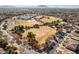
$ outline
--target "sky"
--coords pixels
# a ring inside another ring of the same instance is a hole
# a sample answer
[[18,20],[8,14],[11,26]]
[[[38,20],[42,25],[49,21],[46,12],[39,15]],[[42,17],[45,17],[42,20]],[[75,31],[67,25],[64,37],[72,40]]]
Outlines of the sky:
[[17,6],[21,7],[26,6],[32,6],[33,7],[39,5],[45,5],[56,8],[79,8],[79,0],[0,0],[0,6],[6,5],[11,6]]
[[0,5],[79,5],[79,0],[0,0]]

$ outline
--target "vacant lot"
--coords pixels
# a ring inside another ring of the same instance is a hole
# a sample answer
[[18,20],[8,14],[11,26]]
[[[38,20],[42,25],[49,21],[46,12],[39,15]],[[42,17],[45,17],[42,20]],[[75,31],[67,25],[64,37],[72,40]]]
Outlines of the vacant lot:
[[31,27],[35,24],[37,24],[41,25],[43,23],[38,22],[34,20],[35,21],[31,20],[29,21],[22,21],[24,22],[20,21],[22,22],[18,22],[17,21],[16,26],[21,25],[25,26],[23,27],[27,26]]
[[47,16],[41,19],[40,20],[45,23],[51,23],[53,21],[57,21],[58,19],[58,18],[51,16]]
[[52,37],[55,36],[57,32],[56,29],[53,29],[47,26],[42,26],[39,28],[33,28],[27,31],[22,34],[24,36],[22,37],[27,37],[27,33],[29,32],[33,32],[36,36],[36,40],[38,41],[38,44],[41,48],[43,44],[44,45],[46,41],[46,40],[50,40],[54,38]]

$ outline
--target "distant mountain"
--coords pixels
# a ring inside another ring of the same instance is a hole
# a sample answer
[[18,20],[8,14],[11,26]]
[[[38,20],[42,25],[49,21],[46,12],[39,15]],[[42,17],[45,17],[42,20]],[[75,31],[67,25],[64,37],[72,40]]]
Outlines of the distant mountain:
[[71,9],[76,8],[74,9],[78,8],[79,10],[79,5],[17,5],[19,6],[15,5],[0,5],[0,8],[73,8]]
[[52,8],[79,8],[79,5],[39,5],[36,7],[41,7]]
[[46,5],[39,5],[36,7],[49,7]]
[[17,6],[11,6],[5,5],[1,5],[0,8],[15,8]]

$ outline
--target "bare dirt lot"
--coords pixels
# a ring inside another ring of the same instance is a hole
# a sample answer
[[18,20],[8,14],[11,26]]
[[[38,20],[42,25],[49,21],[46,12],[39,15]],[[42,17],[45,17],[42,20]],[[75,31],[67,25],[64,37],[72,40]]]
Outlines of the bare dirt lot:
[[45,23],[51,23],[53,21],[57,21],[58,19],[58,18],[51,16],[47,16],[39,20]]
[[38,22],[34,20],[35,21],[30,20],[32,21],[21,22],[23,21],[19,22],[18,23],[17,21],[16,26],[21,25],[23,25],[25,27],[26,26],[30,26],[31,27],[35,24],[39,24],[39,25],[43,23],[39,22]]
[[27,31],[26,31],[22,34],[24,38],[25,37],[26,37],[28,32],[32,32],[36,35],[36,39],[38,42],[39,47],[40,46],[44,44],[45,44],[46,40],[50,40],[54,37],[52,36],[55,36],[57,32],[56,29],[53,29],[47,26],[41,26],[41,27],[37,29],[38,28],[33,28]]

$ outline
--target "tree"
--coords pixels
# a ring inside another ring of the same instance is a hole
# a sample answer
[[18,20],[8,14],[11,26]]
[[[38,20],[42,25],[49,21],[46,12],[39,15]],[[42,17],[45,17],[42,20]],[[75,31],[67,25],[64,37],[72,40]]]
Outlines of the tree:
[[28,32],[27,37],[30,38],[35,38],[35,34],[31,33],[33,32]]
[[79,44],[78,44],[75,51],[78,55],[79,53]]
[[18,25],[20,26],[15,26],[14,30],[15,28],[15,33],[19,34],[17,35],[22,35],[20,34],[24,32],[24,26],[22,26]]
[[6,40],[0,39],[0,47],[4,49],[8,44]]
[[62,20],[65,22],[67,22],[67,19],[65,18]]
[[15,28],[13,29],[18,30],[23,30],[24,28],[24,26],[20,25],[19,26],[15,26]]
[[35,28],[39,28],[39,26],[40,25],[36,24],[32,26]]
[[59,23],[57,21],[53,21],[50,23],[54,26],[55,26]]
[[6,30],[7,29],[7,25],[5,25],[7,24],[3,25],[3,29]]
[[24,28],[25,27],[21,25],[20,27],[19,25],[20,30],[23,30]]
[[76,33],[79,34],[79,30],[75,30]]
[[27,30],[31,28],[29,26],[25,26],[26,31]]
[[3,50],[5,50],[7,54],[17,54],[17,51],[16,53],[17,48],[13,46],[8,46]]
[[38,43],[35,38],[35,34],[31,33],[33,32],[28,32],[28,36],[27,34],[29,45],[33,46],[32,47],[32,48],[36,48],[37,43]]

